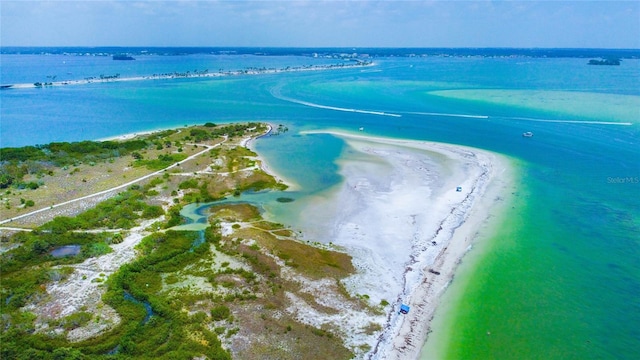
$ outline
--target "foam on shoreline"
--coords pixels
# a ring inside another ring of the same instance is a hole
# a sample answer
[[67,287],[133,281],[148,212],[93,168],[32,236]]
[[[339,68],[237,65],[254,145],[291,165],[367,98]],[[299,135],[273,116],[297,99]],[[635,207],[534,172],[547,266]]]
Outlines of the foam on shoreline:
[[[341,172],[345,179],[338,189],[310,201],[306,211],[311,215],[301,225],[306,236],[331,242],[346,249],[352,257],[358,273],[343,282],[351,295],[366,294],[373,306],[385,301],[389,303],[381,332],[367,340],[372,349],[365,358],[382,359],[404,359],[417,357],[430,329],[430,322],[440,297],[452,279],[457,264],[470,247],[478,231],[490,216],[489,209],[500,203],[500,195],[510,182],[508,162],[500,156],[483,150],[439,143],[381,138],[331,131],[324,131],[344,139],[353,151],[340,160]],[[407,315],[397,314],[401,304],[407,304],[412,308]]]
[[102,138],[95,140],[98,141],[122,141],[131,140],[139,136],[144,136],[153,134],[168,130],[175,129],[175,127],[168,127],[166,128],[153,130],[136,132],[119,135]]

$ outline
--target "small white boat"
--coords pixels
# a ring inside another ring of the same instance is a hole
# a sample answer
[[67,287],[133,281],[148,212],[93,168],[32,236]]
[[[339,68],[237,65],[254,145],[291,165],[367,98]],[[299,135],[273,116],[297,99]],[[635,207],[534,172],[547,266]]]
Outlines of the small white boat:
[[533,133],[529,131],[525,132],[521,135],[524,137],[533,137]]

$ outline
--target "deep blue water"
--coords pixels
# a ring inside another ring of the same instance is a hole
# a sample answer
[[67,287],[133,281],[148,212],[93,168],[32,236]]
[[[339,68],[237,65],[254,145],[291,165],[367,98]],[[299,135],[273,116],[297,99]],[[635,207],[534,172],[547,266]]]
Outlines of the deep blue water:
[[[301,190],[292,196],[300,200],[339,183],[336,161],[346,149],[344,143],[329,135],[299,135],[302,130],[335,128],[354,131],[363,126],[369,134],[461,144],[494,151],[517,159],[521,190],[516,195],[516,206],[468,282],[453,301],[459,310],[451,314],[447,358],[577,358],[630,359],[640,352],[640,264],[640,111],[640,59],[623,59],[621,66],[587,66],[585,58],[551,57],[374,57],[376,67],[203,79],[157,80],[30,89],[2,90],[0,141],[3,147],[101,138],[135,132],[209,122],[264,121],[288,126],[290,132],[258,140],[256,147],[274,169],[301,185]],[[252,66],[280,67],[332,62],[341,60],[294,55],[278,56],[192,54],[168,56],[142,55],[132,62],[113,61],[107,57],[79,57],[59,55],[2,55],[2,83],[45,81],[50,75],[82,77],[115,73],[130,76],[208,68],[241,69]],[[277,194],[253,196],[263,202],[263,207],[295,225],[295,217],[286,209],[296,203],[277,204]],[[328,107],[392,113],[399,117],[333,110]],[[522,138],[523,131],[533,131],[534,138]],[[487,342],[486,327],[495,335]],[[324,106],[315,108],[300,102]]]

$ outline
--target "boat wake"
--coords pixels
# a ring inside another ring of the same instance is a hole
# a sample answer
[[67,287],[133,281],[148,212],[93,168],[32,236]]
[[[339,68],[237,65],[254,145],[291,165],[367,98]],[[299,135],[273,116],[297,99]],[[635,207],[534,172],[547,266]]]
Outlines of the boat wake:
[[630,122],[615,122],[599,121],[577,120],[562,120],[544,119],[540,119],[520,117],[511,117],[503,119],[508,119],[528,121],[536,122],[557,123],[581,124],[609,125],[630,126],[634,124]]
[[280,94],[279,89],[272,89],[271,92],[272,96],[281,100],[306,106],[311,107],[330,110],[337,111],[357,113],[368,114],[373,115],[395,117],[403,117],[399,114],[373,110],[367,110],[351,108],[346,108],[324,105],[291,98],[284,96]]
[[[315,103],[283,96],[280,91],[280,87],[275,87],[270,90],[271,95],[278,99],[289,102],[311,107],[336,111],[349,112],[383,116],[398,117],[402,117],[402,114],[408,115],[431,116],[448,117],[478,119],[489,119],[494,117],[486,115],[460,114],[448,113],[426,112],[414,112],[398,111],[390,112],[374,110],[368,110],[352,108],[346,108],[320,104]],[[579,124],[605,125],[628,126],[634,125],[630,122],[615,122],[601,121],[579,120],[567,120],[545,119],[541,119],[521,117],[495,117],[496,119],[529,121],[536,122],[556,123]]]
[[479,115],[459,114],[443,113],[423,112],[403,112],[401,113],[414,115],[435,116],[452,117],[469,118],[484,119],[488,119],[489,117],[490,116],[483,115]]

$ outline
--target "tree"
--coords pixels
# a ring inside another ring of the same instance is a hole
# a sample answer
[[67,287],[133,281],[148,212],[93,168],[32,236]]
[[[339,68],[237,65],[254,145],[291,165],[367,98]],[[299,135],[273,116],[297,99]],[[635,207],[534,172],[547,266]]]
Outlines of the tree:
[[50,246],[48,242],[45,240],[41,238],[36,238],[31,245],[32,250],[37,254],[41,254],[45,253],[49,250]]
[[4,173],[2,174],[0,174],[0,189],[8,188],[13,182],[13,178],[8,174]]

